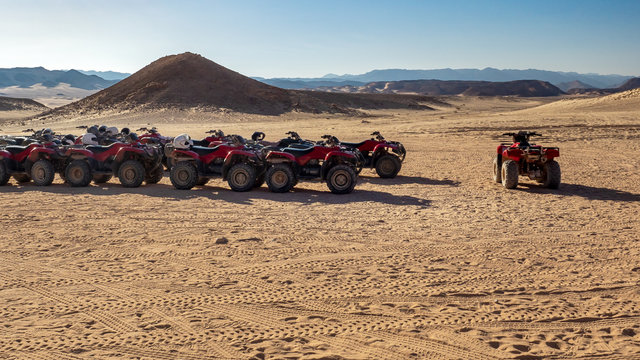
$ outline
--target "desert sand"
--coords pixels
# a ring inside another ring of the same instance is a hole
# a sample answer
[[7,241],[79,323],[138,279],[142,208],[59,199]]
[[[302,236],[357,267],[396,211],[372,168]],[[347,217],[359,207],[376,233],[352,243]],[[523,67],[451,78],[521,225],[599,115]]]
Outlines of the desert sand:
[[[345,141],[365,140],[373,129],[404,144],[409,154],[397,179],[381,179],[365,168],[352,195],[334,195],[320,182],[302,182],[289,194],[273,194],[263,187],[247,193],[233,193],[221,179],[189,191],[174,190],[166,174],[160,184],[125,190],[115,179],[104,185],[77,189],[64,185],[58,177],[51,187],[11,184],[1,188],[0,277],[0,357],[12,359],[190,359],[245,358],[355,359],[640,358],[640,94],[631,92],[625,97],[571,100],[453,97],[444,99],[454,106],[425,110],[367,110],[371,117],[293,113],[267,116],[220,112],[178,111],[132,112],[22,123],[13,118],[0,122],[4,133],[47,126],[60,133],[80,131],[75,126],[102,123],[120,126],[155,125],[165,135],[187,132],[197,139],[209,128],[247,135],[263,130],[272,141],[292,129],[313,140],[328,132]],[[513,191],[491,181],[491,161],[502,132],[521,129],[537,130],[546,136],[536,142],[561,148],[562,183],[559,190],[547,190],[526,179]]]

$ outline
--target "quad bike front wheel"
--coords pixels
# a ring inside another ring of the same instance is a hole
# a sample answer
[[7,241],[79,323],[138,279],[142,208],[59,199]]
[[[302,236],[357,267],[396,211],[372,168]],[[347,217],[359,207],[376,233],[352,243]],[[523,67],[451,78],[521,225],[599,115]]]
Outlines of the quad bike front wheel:
[[295,176],[291,167],[287,164],[275,164],[269,168],[266,174],[266,180],[268,187],[271,192],[284,193],[290,191],[295,185]]
[[397,156],[386,154],[377,159],[375,166],[376,171],[378,175],[382,178],[395,178],[401,168],[401,163]]
[[493,162],[493,179],[496,183],[500,183],[502,182],[501,169],[501,160],[499,156],[495,156]]
[[128,160],[122,163],[118,169],[118,178],[121,184],[125,187],[134,188],[138,187],[142,184],[145,179],[146,173],[144,166],[140,162],[136,160]]
[[1,160],[0,161],[0,186],[6,185],[10,178],[10,175],[8,174],[8,170],[5,161]]
[[329,170],[327,174],[327,184],[332,193],[337,194],[344,194],[351,193],[354,189],[357,182],[357,175],[353,168],[349,166],[345,165],[336,165]]
[[113,176],[110,174],[97,174],[93,176],[93,182],[96,184],[100,184],[105,183],[112,179]]
[[40,186],[49,186],[53,182],[55,175],[55,170],[53,165],[50,160],[44,159],[40,159],[33,164],[30,171],[32,179],[35,185]]
[[561,182],[561,171],[560,166],[555,160],[551,160],[546,162],[543,166],[543,171],[545,175],[545,180],[544,178],[543,186],[551,189],[557,189]]
[[170,176],[171,183],[173,184],[176,189],[184,190],[188,190],[192,188],[197,184],[199,179],[197,169],[193,164],[189,162],[183,161],[175,164],[171,167]]
[[146,175],[145,180],[146,184],[156,184],[162,180],[164,176],[164,167],[161,165],[155,169],[150,172],[150,173]]
[[505,188],[509,189],[513,189],[517,187],[518,183],[518,175],[519,171],[518,167],[518,163],[512,160],[507,160],[502,163],[501,168],[501,178],[502,184]]
[[256,172],[254,168],[250,165],[245,163],[237,163],[231,167],[227,175],[227,180],[230,187],[233,191],[242,192],[251,190],[254,187],[256,179]]
[[91,169],[86,161],[80,160],[74,160],[66,167],[65,171],[65,177],[66,181],[70,186],[75,187],[85,187],[89,185],[92,179]]

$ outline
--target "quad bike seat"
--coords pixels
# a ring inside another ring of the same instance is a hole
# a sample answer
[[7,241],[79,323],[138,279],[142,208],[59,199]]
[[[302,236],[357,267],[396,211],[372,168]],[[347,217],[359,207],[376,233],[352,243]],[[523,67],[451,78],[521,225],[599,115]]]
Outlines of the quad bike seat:
[[285,148],[281,151],[294,155],[295,157],[299,157],[307,154],[313,151],[314,147],[312,145],[311,147],[305,148],[299,149],[301,148],[293,148],[287,147],[289,148]]
[[5,147],[5,150],[9,152],[14,155],[18,154],[24,151],[29,147],[27,146],[19,146],[12,145]]
[[104,152],[110,150],[115,143],[107,146],[94,145],[86,146],[85,148],[95,154]]
[[219,146],[211,147],[196,146],[192,146],[191,151],[195,152],[196,153],[200,156],[208,155],[209,154],[216,151],[217,150]]
[[358,148],[363,145],[366,141],[364,141],[357,143],[343,142],[339,143],[342,145],[351,148]]

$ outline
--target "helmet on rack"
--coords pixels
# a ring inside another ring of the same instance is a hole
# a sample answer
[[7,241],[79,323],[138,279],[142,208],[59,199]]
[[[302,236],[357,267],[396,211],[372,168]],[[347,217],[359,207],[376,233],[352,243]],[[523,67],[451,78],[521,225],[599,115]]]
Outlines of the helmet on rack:
[[92,134],[97,135],[99,134],[99,130],[97,126],[93,125],[87,129],[87,133],[88,133]]
[[119,132],[117,128],[118,127],[108,127],[105,131],[108,136],[116,136]]
[[98,143],[96,135],[91,133],[87,133],[82,136],[82,144],[85,145],[98,145]]
[[181,134],[174,138],[173,144],[176,149],[189,149],[193,144],[193,142],[188,134]]
[[127,135],[131,132],[129,128],[125,127],[126,128],[122,128],[121,132],[123,135]]
[[62,144],[65,145],[74,145],[75,141],[76,140],[74,136],[70,134],[66,135],[61,139]]

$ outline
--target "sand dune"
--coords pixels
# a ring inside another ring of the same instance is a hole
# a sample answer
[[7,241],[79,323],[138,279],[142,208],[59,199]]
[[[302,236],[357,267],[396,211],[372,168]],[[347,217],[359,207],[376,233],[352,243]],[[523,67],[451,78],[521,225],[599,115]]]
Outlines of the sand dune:
[[[275,140],[291,129],[310,139],[329,132],[346,141],[363,140],[373,129],[404,143],[410,153],[398,178],[384,181],[365,169],[354,193],[343,196],[331,195],[324,184],[301,182],[293,193],[273,195],[265,187],[246,193],[232,193],[221,180],[189,191],[175,191],[166,177],[158,185],[126,190],[113,181],[104,185],[72,190],[58,180],[49,188],[15,184],[0,188],[0,202],[4,205],[0,225],[0,356],[25,359],[56,358],[187,359],[246,358],[353,359],[638,358],[640,347],[640,216],[640,143],[634,95],[626,98],[600,98],[601,109],[593,116],[594,99],[577,100],[569,115],[551,116],[570,102],[530,99],[447,98],[454,105],[433,111],[379,110],[366,119],[329,114],[288,113],[278,117],[243,114],[169,111],[104,114],[102,118],[70,118],[50,125],[62,133],[86,122],[154,124],[169,135],[186,131],[197,137],[212,127],[247,135],[259,129]],[[563,183],[559,190],[549,191],[527,181],[511,192],[490,181],[491,161],[500,132],[516,128],[534,128],[546,135],[541,143],[560,146]],[[3,124],[4,132],[19,131],[24,125]]]

